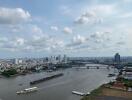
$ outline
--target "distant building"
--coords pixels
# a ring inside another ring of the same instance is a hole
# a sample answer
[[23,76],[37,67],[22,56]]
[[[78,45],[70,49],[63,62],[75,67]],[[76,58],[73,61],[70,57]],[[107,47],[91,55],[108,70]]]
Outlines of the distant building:
[[14,64],[18,64],[19,62],[19,61],[16,57],[14,60]]
[[127,64],[124,69],[123,76],[125,79],[132,80],[132,64]]
[[116,53],[114,57],[114,59],[115,67],[119,69],[121,68],[120,62],[121,62],[120,58],[120,54],[118,53]]
[[62,61],[61,55],[58,55],[58,62],[61,63]]
[[14,64],[22,64],[23,61],[21,59],[15,58],[16,59],[12,59],[14,60],[13,63]]
[[114,60],[116,64],[120,64],[120,57],[119,53],[116,53],[114,59]]
[[64,55],[63,60],[64,63],[67,63],[67,57],[68,56]]

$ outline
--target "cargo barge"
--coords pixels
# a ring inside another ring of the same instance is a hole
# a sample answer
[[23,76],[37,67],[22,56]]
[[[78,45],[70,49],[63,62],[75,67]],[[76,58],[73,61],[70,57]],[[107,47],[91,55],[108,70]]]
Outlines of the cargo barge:
[[54,78],[55,78],[65,75],[62,73],[58,73],[60,74],[57,74],[47,77],[33,81],[30,82],[30,85],[32,85],[40,83],[45,81],[50,80]]

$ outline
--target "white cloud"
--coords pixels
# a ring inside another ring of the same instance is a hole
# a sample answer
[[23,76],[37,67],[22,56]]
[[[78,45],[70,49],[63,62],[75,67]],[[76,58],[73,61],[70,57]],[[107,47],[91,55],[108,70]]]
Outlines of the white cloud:
[[1,49],[2,49],[10,51],[21,51],[24,47],[25,49],[26,43],[25,45],[26,41],[24,38],[16,37],[18,38],[11,38],[13,39],[5,38],[3,42],[2,41],[0,45]]
[[85,41],[88,41],[88,38],[84,37],[80,35],[75,35],[77,36],[74,36],[71,42],[72,43],[70,43],[65,46],[69,47],[73,47],[78,46],[87,42]]
[[103,38],[104,33],[102,32],[96,32],[92,34],[91,37],[94,38]]
[[33,25],[32,29],[31,27],[32,36],[34,40],[38,40],[42,38],[46,38],[47,36],[40,27],[39,27],[35,25]]
[[50,29],[56,31],[58,31],[58,27],[56,26],[51,26]]
[[62,48],[64,46],[63,41],[58,40],[51,37],[42,37],[36,40],[29,41],[28,45],[29,45],[34,48],[34,50],[38,51],[51,50],[57,49],[58,50]]
[[84,43],[87,39],[85,37],[78,35],[74,37],[73,38],[73,42],[76,43],[80,43],[78,44]]
[[14,38],[9,38],[11,39],[7,38],[9,39],[2,37],[4,38],[0,38],[0,48],[4,50],[11,51],[27,52],[36,52],[45,51],[49,51],[58,50],[56,51],[60,50],[59,51],[63,49],[64,45],[64,42],[60,40],[56,39],[52,37],[41,37],[37,39],[32,38],[30,39],[25,39],[20,37]]
[[111,32],[94,32],[96,33],[92,33],[90,36],[90,39],[96,43],[103,43],[107,42],[111,40],[110,33]]
[[104,4],[100,5],[96,5],[90,8],[90,9],[96,13],[96,14],[100,15],[109,16],[109,15],[114,13],[115,11],[116,13],[116,5]]
[[88,11],[84,13],[76,19],[75,20],[74,22],[78,24],[92,24],[97,23],[102,21],[102,19],[97,17],[97,16],[94,11]]
[[25,41],[23,38],[17,38],[16,41],[15,45],[16,44],[17,45],[21,45],[19,46],[24,45]]
[[64,33],[68,34],[72,34],[73,32],[71,28],[67,27],[66,26],[63,30]]
[[83,16],[78,18],[75,20],[75,23],[81,24],[85,24],[89,22],[89,18]]
[[0,11],[0,24],[17,24],[21,22],[24,22],[29,20],[31,16],[28,11],[26,11],[21,8],[2,8],[1,6]]
[[42,29],[35,25],[32,27],[32,33],[41,33],[39,34],[43,33]]
[[75,23],[80,24],[91,24],[98,23],[102,23],[104,17],[105,18],[107,16],[114,14],[116,11],[115,7],[117,7],[115,5],[105,4],[97,4],[99,5],[94,5],[87,8],[84,8],[83,12],[84,12],[82,15],[75,19]]
[[84,7],[82,11],[85,12],[77,18],[75,19],[75,23],[80,24],[89,24],[102,23],[104,18],[107,16],[114,14],[116,12],[116,8],[115,10],[116,6],[113,4],[114,5],[106,4],[100,4],[96,5],[93,5],[88,7]]

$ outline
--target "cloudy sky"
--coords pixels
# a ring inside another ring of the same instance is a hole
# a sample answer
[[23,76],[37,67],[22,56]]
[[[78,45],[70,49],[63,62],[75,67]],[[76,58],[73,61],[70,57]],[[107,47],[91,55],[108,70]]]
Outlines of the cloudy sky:
[[69,56],[113,56],[117,52],[124,56],[131,56],[132,54],[132,5],[132,0],[0,0],[0,58],[7,57],[40,57],[52,55],[65,54]]

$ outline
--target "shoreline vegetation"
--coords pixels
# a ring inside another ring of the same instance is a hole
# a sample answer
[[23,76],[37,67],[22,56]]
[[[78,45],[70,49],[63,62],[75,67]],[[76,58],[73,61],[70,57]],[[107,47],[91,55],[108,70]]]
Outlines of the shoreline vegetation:
[[81,100],[107,100],[110,96],[111,98],[112,96],[113,100],[117,100],[115,99],[114,98],[122,98],[122,100],[125,99],[123,100],[129,99],[127,100],[131,99],[130,100],[132,99],[132,92],[129,92],[126,90],[121,89],[117,88],[112,88],[112,87],[111,83],[112,85],[111,81],[110,83],[101,85],[101,86],[96,89],[95,89],[92,91],[91,92],[89,95],[84,96]]
[[9,69],[11,70],[6,70],[1,73],[3,76],[8,77],[14,76],[18,74],[19,73],[15,70],[17,69]]

